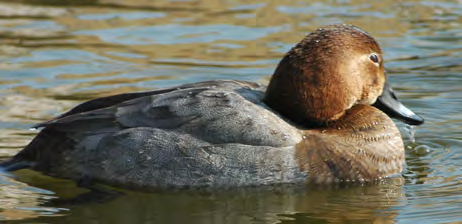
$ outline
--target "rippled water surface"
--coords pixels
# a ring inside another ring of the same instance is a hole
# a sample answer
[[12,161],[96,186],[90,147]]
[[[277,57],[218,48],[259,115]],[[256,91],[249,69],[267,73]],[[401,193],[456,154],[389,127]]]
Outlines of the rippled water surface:
[[0,158],[6,158],[14,154],[29,142],[37,132],[28,129],[34,124],[56,115],[85,100],[117,93],[150,89],[190,82],[212,79],[238,79],[266,83],[282,54],[309,32],[322,25],[341,22],[360,26],[377,38],[385,51],[386,65],[391,82],[402,101],[425,118],[427,123],[416,129],[415,142],[411,142],[407,129],[400,123],[407,150],[407,166],[402,178],[395,178],[377,186],[355,187],[344,189],[239,189],[215,192],[199,192],[185,191],[144,193],[132,192],[104,203],[62,204],[51,203],[59,199],[70,198],[85,191],[68,181],[49,178],[31,171],[21,171],[12,176],[0,175],[0,219],[32,223],[264,223],[387,222],[416,222],[425,223],[462,221],[462,3],[456,0],[438,1],[391,1],[333,0],[320,3],[287,0],[275,1],[251,1],[177,0],[165,1],[131,0],[85,0],[62,1],[54,0],[23,0],[19,1],[0,1]]

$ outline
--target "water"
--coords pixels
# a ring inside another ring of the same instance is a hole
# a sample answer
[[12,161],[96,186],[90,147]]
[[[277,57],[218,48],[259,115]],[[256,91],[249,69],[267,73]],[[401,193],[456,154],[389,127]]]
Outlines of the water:
[[30,141],[37,131],[28,129],[34,124],[56,115],[85,100],[117,93],[150,89],[210,79],[236,79],[266,83],[280,57],[306,33],[322,25],[340,22],[358,25],[378,39],[385,52],[386,66],[394,89],[404,103],[426,119],[426,124],[415,129],[415,136],[410,136],[403,124],[399,123],[406,145],[407,165],[401,178],[395,178],[374,186],[356,187],[345,189],[239,189],[215,192],[178,191],[170,192],[126,192],[126,195],[106,202],[81,204],[50,204],[57,199],[70,198],[85,191],[75,186],[72,182],[50,178],[31,171],[15,172],[15,178],[0,174],[0,220],[22,223],[298,223],[352,222],[357,223],[384,222],[413,222],[428,223],[462,221],[462,95],[462,7],[460,1],[376,1],[342,0],[314,3],[299,1],[215,1],[209,0],[119,1],[115,0],[89,1],[20,0],[0,2],[0,157],[6,158],[14,154]]

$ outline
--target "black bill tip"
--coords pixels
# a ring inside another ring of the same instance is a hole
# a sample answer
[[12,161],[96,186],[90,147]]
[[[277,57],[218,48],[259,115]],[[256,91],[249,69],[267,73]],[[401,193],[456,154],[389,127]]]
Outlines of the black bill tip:
[[391,87],[386,83],[382,94],[373,105],[375,107],[381,110],[389,116],[393,118],[400,120],[405,123],[411,125],[420,125],[424,123],[424,119],[405,106],[398,100]]

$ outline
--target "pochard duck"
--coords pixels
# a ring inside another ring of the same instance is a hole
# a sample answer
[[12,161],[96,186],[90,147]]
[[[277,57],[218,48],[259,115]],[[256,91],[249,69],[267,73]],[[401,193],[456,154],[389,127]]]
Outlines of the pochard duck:
[[303,184],[368,183],[399,174],[402,170],[405,156],[402,138],[392,118],[397,118],[408,124],[420,125],[424,120],[399,102],[387,82],[381,48],[371,35],[352,25],[338,24],[323,27],[311,32],[282,58],[272,76],[268,86],[246,81],[216,80],[181,85],[152,91],[121,94],[90,100],[51,120],[34,126],[43,130],[21,151],[0,165],[6,172],[27,168],[55,177],[134,188],[207,187],[232,187],[268,185],[294,183]]

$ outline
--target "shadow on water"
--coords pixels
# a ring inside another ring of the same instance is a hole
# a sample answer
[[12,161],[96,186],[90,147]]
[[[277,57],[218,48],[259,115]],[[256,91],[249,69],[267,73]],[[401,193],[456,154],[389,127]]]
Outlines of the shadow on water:
[[[81,202],[76,205],[62,205],[58,207],[49,206],[49,202],[67,199],[86,192],[82,189],[76,188],[72,182],[61,180],[53,184],[51,178],[42,176],[32,172],[24,171],[18,174],[17,178],[21,180],[52,191],[27,190],[35,193],[34,203],[29,206],[31,212],[30,216],[21,217],[24,221],[52,223],[83,223],[97,217],[98,223],[250,223],[297,223],[306,221],[315,222],[342,222],[346,221],[375,222],[394,220],[397,214],[392,207],[405,205],[403,198],[402,178],[391,179],[372,186],[352,187],[327,189],[288,186],[211,190],[167,190],[148,193],[125,191],[125,194],[108,201]],[[12,184],[13,180],[8,178],[10,182],[2,182],[2,187]],[[7,206],[2,205],[1,209],[5,210],[15,205],[11,204]],[[14,195],[13,198],[24,199],[24,195]],[[7,214],[3,217],[15,218]],[[34,211],[37,217],[32,219]],[[44,204],[46,209],[48,213],[44,213]],[[65,216],[71,212],[72,216]]]

